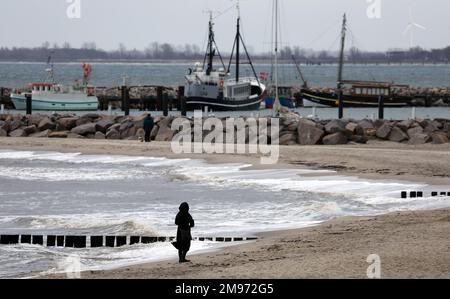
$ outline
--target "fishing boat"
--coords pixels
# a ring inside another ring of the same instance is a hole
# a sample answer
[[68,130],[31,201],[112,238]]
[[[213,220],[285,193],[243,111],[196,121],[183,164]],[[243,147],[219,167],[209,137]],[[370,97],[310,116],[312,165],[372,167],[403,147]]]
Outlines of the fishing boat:
[[[47,64],[46,73],[47,71],[47,76],[43,83],[32,83],[28,86],[31,88],[32,104],[32,110],[57,111],[93,111],[98,109],[98,98],[94,95],[95,90],[94,87],[88,85],[88,80],[92,70],[91,65],[86,63],[82,64],[84,75],[83,80],[83,84],[78,84],[68,87],[55,83],[54,76],[54,68],[50,54]],[[26,110],[26,93],[12,93],[11,98],[16,110]]]
[[383,98],[384,105],[388,107],[402,107],[411,105],[412,97],[399,95],[395,90],[409,88],[409,85],[401,85],[388,82],[371,81],[343,80],[344,54],[347,25],[347,20],[346,15],[344,15],[341,33],[341,44],[339,60],[337,88],[309,88],[306,83],[301,90],[301,95],[304,107],[339,107],[340,105],[343,107],[375,107],[379,106],[380,99]]
[[[186,106],[188,110],[204,110],[207,106],[209,110],[218,111],[259,110],[266,87],[260,81],[257,75],[240,32],[240,24],[239,1],[237,7],[238,11],[237,26],[237,31],[228,67],[225,67],[225,65],[216,43],[214,31],[214,20],[212,12],[210,12],[209,31],[208,45],[203,64],[197,62],[194,68],[189,70],[189,74],[186,77],[185,92]],[[254,77],[241,77],[240,72],[240,47],[242,44],[248,59],[248,63],[253,71]],[[231,67],[234,54],[235,54],[235,65],[236,71],[235,76],[231,75]],[[217,56],[221,63],[221,67],[217,70],[214,65],[214,60]]]

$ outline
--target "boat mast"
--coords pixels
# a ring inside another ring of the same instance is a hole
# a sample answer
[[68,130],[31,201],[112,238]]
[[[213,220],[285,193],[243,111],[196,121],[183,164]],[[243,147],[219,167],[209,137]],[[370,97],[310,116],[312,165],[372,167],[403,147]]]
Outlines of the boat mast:
[[215,41],[213,11],[207,11],[210,15],[209,27],[208,32],[209,32],[208,39],[208,43],[206,52],[203,63],[203,69],[205,69],[205,65],[207,64],[206,75],[210,75],[213,70],[213,64],[215,56],[218,56],[224,69],[225,69],[225,65],[223,61],[222,57]]
[[346,14],[344,14],[343,19],[342,29],[341,36],[341,45],[339,61],[338,76],[338,78],[337,87],[339,91],[342,89],[343,84],[342,79],[343,81],[343,71],[344,59],[345,43],[346,33],[347,27],[346,29],[347,21]]
[[237,9],[238,13],[237,24],[236,46],[236,82],[239,82],[239,78],[240,68],[239,70],[240,64],[240,16],[241,18],[240,11],[240,4],[239,0],[237,0]]
[[231,53],[229,62],[227,70],[227,74],[231,74],[231,66],[234,55],[234,51],[236,50],[236,82],[239,82],[240,74],[240,45],[242,44],[243,49],[246,56],[248,60],[248,64],[249,64],[251,68],[256,81],[258,82],[258,85],[260,85],[260,81],[256,73],[256,71],[253,64],[246,46],[242,36],[240,32],[240,18],[241,20],[240,9],[239,0],[237,0],[237,5],[236,5],[238,12],[237,27],[237,31],[235,39]]
[[275,6],[275,51],[274,55],[275,55],[274,59],[275,65],[275,101],[274,106],[273,113],[276,114],[279,112],[280,108],[279,91],[278,72],[278,0],[273,0],[276,2],[274,4]]
[[210,75],[213,69],[214,49],[213,42],[214,42],[213,23],[213,14],[211,10],[210,12],[209,31],[209,46],[208,61],[208,65],[206,73],[206,75]]

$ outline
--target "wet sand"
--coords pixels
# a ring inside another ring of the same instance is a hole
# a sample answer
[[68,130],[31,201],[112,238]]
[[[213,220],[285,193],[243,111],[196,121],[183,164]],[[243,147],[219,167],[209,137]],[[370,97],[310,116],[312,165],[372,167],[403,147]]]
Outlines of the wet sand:
[[[83,272],[81,277],[85,279],[246,279],[343,278],[367,278],[368,256],[372,254],[378,254],[381,262],[381,278],[450,278],[450,209],[431,211],[397,213],[373,217],[350,217],[333,220],[313,228],[264,233],[259,235],[260,239],[256,242],[227,248],[217,252],[190,256],[191,263],[179,264],[175,260],[145,264],[107,271],[95,271]],[[65,275],[54,275],[47,278],[65,278]]]
[[[413,211],[370,217],[356,217],[340,218],[311,228],[263,233],[257,242],[226,248],[217,252],[191,256],[192,263],[179,265],[176,260],[145,264],[108,271],[87,272],[82,274],[83,278],[291,278],[366,278],[367,258],[371,253],[381,256],[382,278],[450,278],[450,208],[436,211]],[[171,152],[169,143],[156,143],[146,144],[133,141],[119,141],[64,139],[0,138],[0,149],[71,152],[79,152],[87,154],[114,154],[180,158],[203,159],[211,163],[238,163],[253,164],[252,168],[306,168],[335,170],[340,174],[376,179],[413,181],[450,187],[450,144],[413,146],[384,142],[370,143],[366,145],[292,147],[280,147],[281,155],[277,165],[260,165],[258,155],[176,155]],[[50,276],[54,278],[63,278],[66,276]]]

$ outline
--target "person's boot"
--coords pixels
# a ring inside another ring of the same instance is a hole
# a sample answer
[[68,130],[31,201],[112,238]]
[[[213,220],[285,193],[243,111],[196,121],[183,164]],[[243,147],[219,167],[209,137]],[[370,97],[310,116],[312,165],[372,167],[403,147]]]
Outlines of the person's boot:
[[187,251],[183,251],[183,262],[189,262],[191,261],[186,259]]
[[179,250],[178,252],[179,258],[179,263],[183,263],[184,260],[183,255],[183,251]]

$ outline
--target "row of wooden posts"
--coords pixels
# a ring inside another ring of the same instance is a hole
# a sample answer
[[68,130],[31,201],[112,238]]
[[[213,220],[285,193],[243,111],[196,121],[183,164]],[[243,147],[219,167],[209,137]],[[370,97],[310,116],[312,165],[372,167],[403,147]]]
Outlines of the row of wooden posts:
[[[121,109],[127,117],[130,113],[130,98],[129,93],[130,87],[126,86],[121,86]],[[169,97],[167,93],[164,93],[164,88],[160,85],[157,89],[157,101],[162,103],[162,109],[164,117],[169,115]],[[182,117],[187,115],[185,98],[184,97],[184,87],[179,87],[178,92],[178,99],[180,109]],[[26,114],[31,115],[33,111],[32,106],[32,94],[30,93],[25,94],[26,102]]]
[[[411,192],[406,191],[402,191],[401,193],[401,197],[402,199],[411,198],[423,198],[424,196],[424,192],[422,191],[409,191]],[[434,191],[432,192],[431,193],[431,197],[439,197],[437,196],[446,197],[450,197],[450,192],[438,191]]]
[[[385,99],[383,95],[382,97],[381,94],[378,98],[378,119],[384,119]],[[344,107],[343,94],[341,90],[338,95],[338,109],[339,119],[343,119],[344,117]]]
[[[0,235],[0,244],[3,245],[31,244],[52,247],[83,248],[116,247],[120,247],[128,245],[147,244],[162,242],[171,242],[175,240],[175,237],[156,237],[134,236],[75,236],[53,235],[49,235],[45,237],[42,235]],[[257,240],[257,237],[196,237],[193,241],[208,242],[235,242],[252,241]]]

